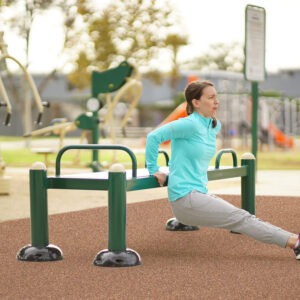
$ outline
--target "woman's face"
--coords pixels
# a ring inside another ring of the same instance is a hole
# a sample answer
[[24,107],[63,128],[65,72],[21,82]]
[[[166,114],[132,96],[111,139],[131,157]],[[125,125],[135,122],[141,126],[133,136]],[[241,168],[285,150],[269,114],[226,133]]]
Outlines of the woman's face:
[[194,108],[197,112],[205,117],[211,117],[215,116],[216,112],[217,111],[219,102],[217,97],[217,93],[214,87],[212,86],[208,86],[203,89],[202,94],[202,95],[199,100],[195,99],[193,100]]

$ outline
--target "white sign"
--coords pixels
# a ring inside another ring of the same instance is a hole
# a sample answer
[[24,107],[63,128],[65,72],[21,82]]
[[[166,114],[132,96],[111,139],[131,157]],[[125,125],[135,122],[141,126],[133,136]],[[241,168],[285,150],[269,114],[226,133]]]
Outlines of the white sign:
[[264,8],[250,5],[247,5],[246,10],[245,47],[245,76],[246,80],[253,81],[264,81],[265,77],[265,22],[266,16]]

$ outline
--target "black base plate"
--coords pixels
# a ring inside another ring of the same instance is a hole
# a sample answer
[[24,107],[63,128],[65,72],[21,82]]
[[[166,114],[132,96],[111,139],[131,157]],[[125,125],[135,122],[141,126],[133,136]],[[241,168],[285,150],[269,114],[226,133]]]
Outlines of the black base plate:
[[25,246],[21,249],[20,250],[17,255],[17,259],[23,261],[42,262],[49,261],[53,261],[62,260],[63,258],[63,254],[59,247],[49,244],[48,246],[38,247],[33,246],[29,245]]
[[96,256],[94,260],[94,265],[96,266],[109,267],[125,267],[136,266],[141,264],[141,259],[139,254],[135,251],[131,249],[128,248],[124,251],[119,251],[117,252],[106,249],[99,252]]

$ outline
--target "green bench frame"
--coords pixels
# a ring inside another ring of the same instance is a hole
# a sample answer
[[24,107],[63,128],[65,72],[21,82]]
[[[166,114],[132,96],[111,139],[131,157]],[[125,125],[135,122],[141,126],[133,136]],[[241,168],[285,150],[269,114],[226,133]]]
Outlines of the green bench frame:
[[[47,176],[47,171],[43,163],[36,163],[30,171],[30,204],[31,226],[31,244],[21,248],[17,255],[17,259],[24,261],[53,261],[63,259],[62,251],[57,246],[49,244],[47,190],[52,189],[102,190],[108,190],[109,227],[108,238],[108,248],[99,252],[94,259],[94,265],[98,266],[119,267],[123,267],[139,265],[141,261],[139,254],[135,251],[126,247],[126,195],[128,191],[156,188],[160,187],[155,177],[149,175],[147,169],[137,169],[137,162],[135,154],[127,147],[120,145],[103,145],[93,144],[89,145],[72,145],[64,147],[59,151],[56,159],[55,176]],[[240,166],[237,165],[237,159],[235,151],[231,149],[223,149],[218,152],[216,159],[215,166],[208,169],[208,180],[218,180],[239,177],[241,178],[241,207],[255,215],[255,159],[252,153],[245,153],[242,157]],[[116,150],[125,151],[129,156],[131,160],[132,166],[131,170],[126,171],[122,165],[116,164],[107,172],[93,172],[82,174],[61,175],[61,160],[63,155],[66,151],[75,149],[86,150]],[[221,158],[224,153],[232,153],[233,167],[220,167]],[[165,151],[164,153],[167,164],[169,158]]]

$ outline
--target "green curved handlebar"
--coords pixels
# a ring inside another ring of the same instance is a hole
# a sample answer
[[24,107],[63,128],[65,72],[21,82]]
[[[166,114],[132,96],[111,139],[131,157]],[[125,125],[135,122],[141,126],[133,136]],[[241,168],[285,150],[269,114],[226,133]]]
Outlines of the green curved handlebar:
[[75,150],[73,149],[80,150],[119,150],[124,151],[128,153],[131,159],[132,165],[132,177],[135,178],[137,177],[137,162],[135,154],[128,148],[124,146],[120,145],[103,145],[93,144],[90,144],[86,145],[71,145],[63,147],[58,153],[56,159],[56,176],[60,176],[61,162],[61,158],[64,153],[65,152],[69,150]]
[[169,162],[169,157],[168,153],[164,150],[160,149],[159,152],[160,153],[164,155],[166,163],[166,166],[168,166]]
[[[165,150],[159,149],[158,153],[161,154],[163,154],[165,159],[166,165],[167,167],[169,163],[169,156],[167,152]],[[145,161],[145,168],[147,168],[147,164]]]
[[221,149],[218,153],[216,159],[215,165],[215,169],[219,169],[221,158],[221,156],[225,153],[231,153],[232,155],[233,163],[233,167],[237,167],[237,157],[236,152],[232,149]]

